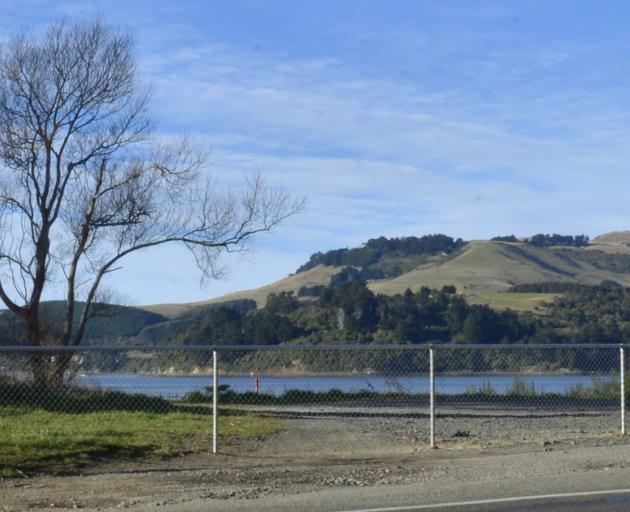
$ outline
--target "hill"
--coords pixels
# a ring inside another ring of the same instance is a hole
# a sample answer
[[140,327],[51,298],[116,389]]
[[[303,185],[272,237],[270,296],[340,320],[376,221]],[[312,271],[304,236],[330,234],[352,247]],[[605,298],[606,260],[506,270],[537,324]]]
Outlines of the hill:
[[[167,320],[164,316],[139,308],[116,305],[95,304],[99,314],[89,320],[86,326],[85,339],[93,343],[103,343],[114,344],[125,341],[140,334],[145,328],[163,323]],[[23,325],[16,315],[7,310],[1,310],[0,315],[0,331],[4,334],[0,343],[5,344],[19,344]],[[61,331],[60,320],[63,316],[65,301],[49,301],[42,303],[40,314],[47,329],[54,331]],[[76,323],[83,310],[83,303],[78,302],[74,318]]]
[[[294,274],[266,286],[200,302],[184,304],[160,304],[134,308],[114,305],[100,306],[102,315],[90,321],[85,343],[186,345],[193,344],[369,343],[486,342],[617,342],[630,338],[627,309],[630,304],[630,249],[619,234],[604,235],[589,242],[585,236],[538,235],[522,240],[510,235],[491,240],[466,242],[441,235],[395,239],[376,239],[358,248],[316,253]],[[195,356],[182,354],[152,361],[129,357],[129,364],[135,369],[154,370],[156,365],[176,366],[189,370],[206,364]],[[0,311],[0,328],[5,335],[4,343],[19,343],[19,324],[15,315]],[[63,301],[45,303],[42,310],[54,332],[56,318],[62,318]],[[334,367],[334,361],[312,361],[308,364]],[[325,265],[321,261],[351,263],[355,265]],[[279,360],[274,362],[284,367],[293,363]]]
[[592,242],[594,244],[607,245],[613,245],[630,246],[630,231],[616,231],[601,235],[593,239]]
[[339,273],[343,267],[318,265],[310,270],[294,274],[275,282],[260,288],[233,293],[205,301],[182,304],[162,304],[139,306],[143,309],[171,318],[175,318],[193,312],[198,309],[209,305],[248,299],[256,300],[258,307],[263,307],[268,295],[272,293],[276,294],[290,291],[296,293],[302,288],[328,284],[333,276]]
[[[473,293],[477,291],[507,291],[512,285],[544,281],[567,281],[593,285],[605,280],[613,280],[630,287],[630,268],[624,273],[610,271],[610,264],[605,264],[607,255],[592,252],[586,257],[584,249],[559,247],[543,248],[520,242],[514,243],[479,241],[470,243],[462,253],[453,258],[438,264],[428,264],[390,280],[374,281],[371,287],[374,291],[387,294],[402,293],[406,288],[417,289],[422,286],[437,287],[453,283],[463,293]],[[630,259],[622,255],[617,260]]]
[[[623,286],[630,286],[630,232],[617,232],[602,235],[589,242],[587,238],[579,236],[580,244],[552,245],[541,244],[540,240],[554,241],[574,238],[555,235],[537,235],[529,239],[506,241],[478,241],[466,242],[439,235],[417,238],[413,237],[413,243],[402,243],[405,239],[375,239],[356,249],[343,249],[315,254],[293,275],[261,288],[235,293],[204,302],[216,304],[228,300],[251,298],[262,308],[268,294],[289,291],[297,295],[302,287],[327,286],[332,277],[339,274],[347,265],[323,265],[320,261],[353,262],[365,261],[366,265],[352,265],[375,293],[393,295],[409,289],[416,292],[423,287],[436,288],[452,284],[473,302],[524,310],[534,309],[554,295],[541,294],[535,295],[511,294],[507,291],[515,285],[539,282],[569,282],[590,285],[595,285],[605,281],[613,281]],[[167,315],[167,309],[151,309]]]
[[[175,332],[165,341],[174,346],[205,344],[236,345],[284,345],[289,348],[296,344],[356,344],[497,343],[619,343],[630,339],[630,321],[627,314],[630,303],[630,289],[611,285],[588,286],[564,282],[554,282],[520,286],[516,290],[549,290],[563,291],[545,306],[548,314],[535,314],[507,309],[498,310],[487,305],[471,303],[451,286],[435,289],[424,288],[393,295],[375,294],[361,280],[327,285],[308,301],[300,301],[292,294],[270,295],[265,307],[245,310],[227,304],[210,307]],[[410,355],[397,351],[375,354],[348,351],[342,354],[313,351],[249,351],[222,349],[222,361],[228,371],[240,372],[262,367],[288,372],[309,370],[340,371],[394,371]],[[201,371],[208,367],[208,352],[174,351],[150,361],[130,357],[129,362],[135,370],[176,369],[183,371]],[[488,351],[474,363],[486,369],[506,370],[513,364],[522,364],[522,354],[499,353]],[[579,368],[585,365],[608,371],[616,363],[608,355],[591,362],[577,351],[570,351],[560,364],[565,368]],[[528,365],[545,363],[544,358],[528,361]]]

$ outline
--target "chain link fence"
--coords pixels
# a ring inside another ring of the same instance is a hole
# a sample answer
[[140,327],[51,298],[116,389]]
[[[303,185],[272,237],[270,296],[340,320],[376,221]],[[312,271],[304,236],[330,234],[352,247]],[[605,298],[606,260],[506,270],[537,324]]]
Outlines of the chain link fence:
[[[449,345],[391,345],[115,347],[46,348],[0,347],[0,472],[46,469],[60,457],[54,448],[78,465],[112,457],[169,457],[194,452],[292,454],[296,457],[340,454],[362,456],[405,453],[431,447],[547,446],[618,440],[625,431],[625,359],[623,345]],[[47,448],[30,454],[28,447],[39,443]],[[75,462],[70,454],[73,449],[79,454]],[[84,451],[73,445],[79,439]]]

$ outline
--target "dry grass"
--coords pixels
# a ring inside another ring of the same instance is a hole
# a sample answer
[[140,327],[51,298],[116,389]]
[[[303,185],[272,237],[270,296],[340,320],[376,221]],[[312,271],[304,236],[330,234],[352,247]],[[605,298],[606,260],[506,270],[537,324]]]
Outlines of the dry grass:
[[484,292],[507,291],[512,285],[545,281],[568,281],[589,284],[597,284],[608,279],[630,286],[630,275],[615,273],[602,270],[583,262],[574,262],[566,257],[566,252],[561,253],[550,249],[543,249],[520,243],[512,244],[482,241],[473,242],[459,255],[441,264],[424,266],[394,279],[377,281],[370,284],[370,288],[375,292],[387,294],[402,293],[408,288],[416,291],[423,286],[438,288],[446,284],[454,284],[461,293],[483,297]]
[[561,294],[547,293],[521,293],[499,292],[479,292],[481,293],[468,295],[466,298],[470,304],[486,304],[498,310],[506,309],[510,309],[518,311],[532,311],[544,313],[545,309],[545,304],[551,302]]
[[340,271],[340,267],[319,265],[308,271],[295,274],[260,288],[233,293],[205,301],[181,304],[163,304],[140,306],[139,307],[146,310],[161,314],[168,317],[175,317],[187,312],[196,307],[202,306],[210,304],[242,299],[252,299],[256,300],[258,307],[264,307],[267,296],[271,293],[279,293],[285,291],[291,291],[296,292],[303,286],[328,285],[332,276],[336,274]]
[[[523,243],[505,243],[485,241],[473,241],[459,253],[447,259],[435,261],[421,265],[395,278],[373,281],[368,284],[374,292],[389,295],[403,292],[408,288],[417,291],[423,286],[438,288],[451,283],[460,291],[479,303],[487,299],[491,305],[523,310],[535,308],[542,301],[532,297],[501,297],[487,294],[493,292],[507,291],[512,285],[545,281],[567,281],[588,284],[598,284],[604,280],[613,280],[630,287],[630,275],[610,272],[595,267],[583,261],[573,260],[565,247],[560,251],[553,248],[543,249]],[[141,308],[171,317],[175,317],[198,306],[247,298],[256,300],[258,307],[263,307],[268,294],[289,291],[297,292],[302,286],[327,285],[331,277],[339,271],[340,267],[320,265],[308,271],[292,275],[263,287],[234,293],[206,301],[186,304],[165,304],[146,306]],[[583,250],[598,250],[606,252],[618,252],[630,254],[630,248],[622,244],[630,243],[630,232],[614,232],[595,238],[594,244]]]

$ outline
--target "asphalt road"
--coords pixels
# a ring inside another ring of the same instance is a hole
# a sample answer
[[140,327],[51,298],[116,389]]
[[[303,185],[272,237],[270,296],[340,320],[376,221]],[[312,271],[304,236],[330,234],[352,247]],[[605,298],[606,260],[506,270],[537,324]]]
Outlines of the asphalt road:
[[[463,482],[459,484],[439,485],[414,484],[373,487],[360,487],[340,488],[281,496],[274,496],[252,500],[198,500],[179,505],[165,505],[159,509],[164,512],[199,512],[211,510],[215,512],[417,512],[427,511],[480,512],[562,512],[566,511],[587,512],[630,512],[630,469],[591,471],[555,477],[527,479],[508,478],[493,482]],[[558,494],[565,496],[536,499],[531,497]],[[608,491],[612,493],[591,496],[583,493],[599,493]],[[529,497],[523,500],[516,500],[517,497]]]
[[514,498],[482,500],[478,502],[465,502],[396,507],[382,507],[343,512],[413,512],[446,511],[451,510],[457,512],[527,512],[531,511],[540,512],[600,512],[627,512],[630,508],[630,490],[622,490],[620,491],[606,491],[600,494],[581,493],[580,495],[512,497]]
[[[483,505],[455,507],[451,509],[460,512],[628,512],[630,509],[630,493],[624,494],[615,494],[606,496],[553,499],[533,502],[527,501],[508,503],[487,504]],[[411,509],[397,512],[413,512]]]

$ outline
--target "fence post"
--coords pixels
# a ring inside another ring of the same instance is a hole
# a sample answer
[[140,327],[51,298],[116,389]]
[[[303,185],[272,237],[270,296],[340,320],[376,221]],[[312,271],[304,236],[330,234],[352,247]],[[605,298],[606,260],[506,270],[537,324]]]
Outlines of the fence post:
[[625,351],[623,346],[620,346],[620,393],[621,415],[621,432],[623,436],[626,432],[625,409],[626,404],[625,393]]
[[429,347],[429,373],[430,387],[429,385],[430,399],[430,447],[435,449],[435,386],[434,363],[434,351],[432,347]]
[[212,354],[213,356],[213,407],[212,411],[213,415],[213,446],[212,448],[213,454],[217,454],[218,434],[218,392],[219,394],[218,385],[218,357],[217,352],[215,349]]

